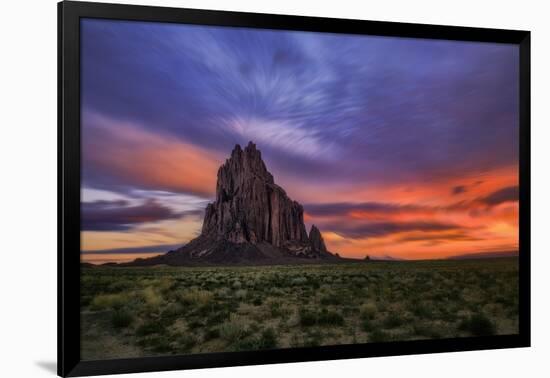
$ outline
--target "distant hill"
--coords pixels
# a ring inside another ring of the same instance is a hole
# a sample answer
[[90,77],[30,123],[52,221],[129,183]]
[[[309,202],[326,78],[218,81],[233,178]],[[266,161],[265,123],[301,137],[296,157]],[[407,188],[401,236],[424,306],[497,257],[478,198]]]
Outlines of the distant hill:
[[386,255],[378,255],[368,256],[370,257],[370,261],[407,261],[406,259],[389,255],[385,254]]
[[449,257],[446,259],[453,260],[477,259],[495,258],[510,257],[515,257],[519,256],[519,252],[516,250],[512,251],[508,251],[488,252],[484,252],[468,254],[463,254]]
[[233,150],[231,155],[219,169],[217,175],[216,200],[206,207],[202,230],[199,236],[182,247],[156,257],[137,259],[130,263],[118,264],[122,266],[143,266],[163,264],[172,265],[245,265],[286,264],[310,262],[347,261],[327,250],[320,230],[313,224],[308,235],[303,218],[303,206],[289,198],[283,188],[275,184],[272,174],[268,171],[259,151],[251,141],[244,150],[237,144]]

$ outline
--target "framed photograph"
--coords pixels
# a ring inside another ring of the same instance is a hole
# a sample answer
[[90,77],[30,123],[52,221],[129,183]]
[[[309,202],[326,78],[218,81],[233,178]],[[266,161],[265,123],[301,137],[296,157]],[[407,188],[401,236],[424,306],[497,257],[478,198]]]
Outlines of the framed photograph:
[[530,33],[521,31],[290,16],[65,1],[58,4],[59,212],[58,375],[74,376],[519,347],[530,346]]

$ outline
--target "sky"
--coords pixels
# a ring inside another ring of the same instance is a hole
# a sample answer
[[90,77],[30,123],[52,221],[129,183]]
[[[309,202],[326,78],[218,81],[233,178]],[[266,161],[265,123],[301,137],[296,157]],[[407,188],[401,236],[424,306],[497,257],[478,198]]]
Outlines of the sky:
[[130,260],[162,253],[182,245],[200,234],[205,206],[215,198],[216,172],[236,144],[256,143],[270,172],[291,198],[303,204],[306,227],[317,224],[330,251],[353,258],[420,259],[443,258],[462,254],[516,250],[518,246],[519,55],[516,45],[487,43],[154,23],[114,20],[82,19],[81,24],[81,139],[82,147],[81,232],[81,260],[98,263]]

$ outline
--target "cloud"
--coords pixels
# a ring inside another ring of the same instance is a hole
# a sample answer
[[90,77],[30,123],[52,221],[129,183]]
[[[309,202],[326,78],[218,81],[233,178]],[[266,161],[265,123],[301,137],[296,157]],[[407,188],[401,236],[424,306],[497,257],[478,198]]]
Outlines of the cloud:
[[119,248],[96,250],[84,250],[80,252],[83,254],[138,254],[142,253],[146,254],[151,253],[158,253],[165,252],[176,249],[182,246],[182,244],[160,244],[158,245],[150,245],[138,247]]
[[362,238],[379,237],[399,233],[415,231],[430,232],[457,230],[461,229],[460,226],[450,223],[423,221],[412,221],[410,222],[369,222],[365,223],[351,222],[336,222],[323,224],[324,229],[328,230],[349,238]]
[[341,202],[336,203],[331,203],[309,204],[304,205],[304,209],[309,215],[316,216],[337,216],[346,215],[353,212],[384,214],[393,214],[405,212],[416,212],[420,211],[433,210],[433,208],[419,205],[405,205],[380,202],[365,202],[361,203]]
[[482,180],[477,180],[472,183],[467,185],[463,184],[454,186],[451,189],[451,194],[453,195],[457,195],[472,191],[473,190],[477,187],[478,187],[485,182]]
[[[356,218],[367,218],[371,216],[384,217],[389,218],[394,215],[416,215],[420,216],[433,215],[441,213],[472,211],[487,211],[501,203],[518,201],[519,197],[519,186],[508,186],[491,193],[486,196],[447,204],[438,205],[406,204],[387,202],[344,202],[322,203],[310,203],[303,206],[308,217],[339,217],[352,215]],[[453,188],[462,188],[456,191],[466,191],[465,186],[456,186]]]
[[478,199],[479,202],[487,205],[488,206],[496,206],[503,203],[508,202],[514,202],[519,200],[519,186],[509,186],[511,187],[506,187],[492,193],[485,197]]
[[465,193],[467,190],[466,186],[462,185],[458,185],[458,186],[453,187],[451,191],[453,195],[457,195],[463,193]]
[[83,113],[83,180],[85,185],[94,188],[105,188],[115,191],[138,189],[156,190],[180,193],[189,193],[212,198],[215,191],[216,173],[222,159],[214,152],[166,135],[146,129],[135,124],[116,120],[93,113]]
[[404,236],[399,238],[398,241],[403,242],[425,241],[436,242],[464,241],[480,241],[484,239],[482,239],[468,234],[468,233],[460,231],[456,233],[453,229],[453,233],[449,233],[445,232],[432,234],[420,234],[410,235]]
[[[391,182],[415,179],[432,180],[436,177],[517,163],[517,122],[518,48],[512,45],[346,35],[136,22],[122,23],[110,20],[87,19],[82,21],[82,106],[84,110],[98,112],[111,118],[139,125],[153,134],[167,136],[210,151],[227,149],[251,139],[268,151],[261,151],[275,162],[294,158],[294,162],[279,165],[283,174],[289,173],[317,181]],[[326,164],[327,159],[338,164]],[[94,145],[99,148],[105,140]]]
[[255,118],[234,118],[221,125],[224,131],[235,134],[241,139],[247,139],[252,140],[257,144],[296,156],[300,156],[308,158],[319,158],[324,160],[329,158],[333,158],[336,152],[333,147],[331,142],[323,139],[321,132],[317,129],[304,127],[305,126],[286,120],[271,120]]
[[[469,227],[467,232],[486,239],[476,242],[458,241],[433,247],[433,254],[461,246],[479,250],[478,246],[503,242],[486,230],[502,220],[517,226],[517,206],[494,206],[514,200],[514,191],[496,191],[517,184],[518,143],[518,47],[511,45],[286,31],[88,19],[82,21],[81,78],[83,186],[94,190],[88,200],[118,200],[120,196],[99,197],[99,190],[137,198],[119,208],[142,206],[147,197],[157,199],[156,204],[178,214],[195,208],[214,196],[217,170],[236,143],[256,142],[277,183],[284,187],[291,197],[305,204],[306,216],[316,223],[329,221],[349,234],[386,234],[390,236],[350,241],[340,253],[362,252],[356,244],[384,243],[384,252],[420,256],[421,248],[415,251],[399,249],[398,237],[446,235],[460,231],[428,231],[457,224]],[[176,221],[148,224],[124,234],[133,244],[143,228],[168,227],[174,237],[156,241],[141,233],[141,245],[179,242],[184,229],[186,238],[201,227],[196,217],[184,227]],[[125,247],[105,232],[95,232],[89,239],[99,239],[90,249]],[[161,192],[192,195],[200,200],[164,196]],[[517,232],[509,232],[506,241],[517,241]],[[335,201],[331,204],[307,204],[307,202]],[[128,228],[128,223],[115,223],[113,227]],[[508,173],[499,177],[494,172],[506,169]],[[476,179],[486,183],[474,188]]]
[[83,202],[81,205],[82,216],[81,231],[124,231],[132,229],[135,225],[171,219],[176,219],[186,215],[196,214],[196,211],[185,213],[178,213],[154,200],[147,200],[143,204],[131,206],[127,201],[121,200],[111,201],[100,200],[92,202]]

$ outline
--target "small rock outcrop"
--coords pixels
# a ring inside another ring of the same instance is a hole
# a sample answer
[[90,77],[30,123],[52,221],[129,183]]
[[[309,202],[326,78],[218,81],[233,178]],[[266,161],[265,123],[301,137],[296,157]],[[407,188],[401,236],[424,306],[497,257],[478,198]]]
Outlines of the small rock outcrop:
[[273,176],[268,170],[256,145],[250,142],[244,150],[237,144],[230,156],[218,170],[215,201],[207,205],[200,235],[181,248],[163,255],[130,263],[129,265],[145,265],[164,264],[173,265],[278,264],[320,259],[332,261],[338,258],[327,250],[321,233],[317,227],[313,225],[308,236],[305,226],[302,205],[290,199],[284,190],[275,183]]
[[326,247],[322,236],[321,233],[318,228],[314,225],[312,225],[309,235],[309,241],[312,247],[315,251],[324,252],[324,253],[328,252]]

